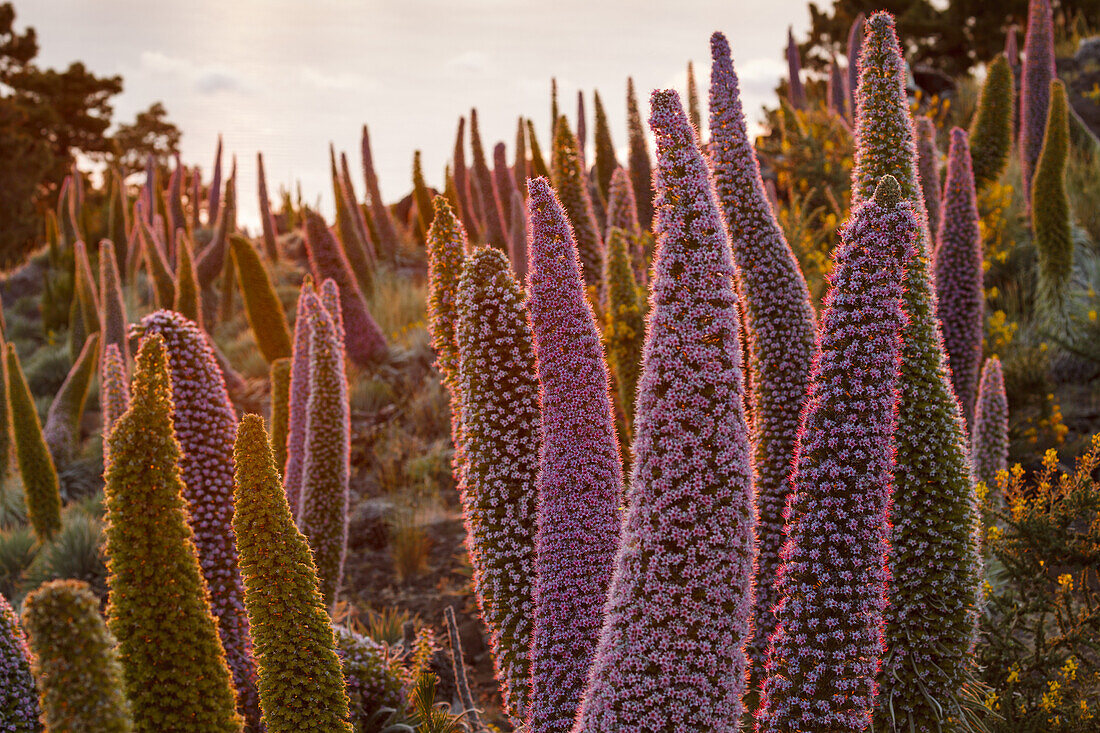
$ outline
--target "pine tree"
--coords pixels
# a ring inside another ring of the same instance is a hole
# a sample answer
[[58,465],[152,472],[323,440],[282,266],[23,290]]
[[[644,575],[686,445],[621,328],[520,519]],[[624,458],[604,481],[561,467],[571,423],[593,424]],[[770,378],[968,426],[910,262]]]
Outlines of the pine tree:
[[959,400],[967,426],[972,426],[981,368],[984,315],[983,259],[979,216],[967,132],[955,127],[951,132],[951,138],[943,205],[943,215],[937,238],[938,242],[934,260],[934,272],[937,309],[955,393]]
[[1038,304],[1042,315],[1048,319],[1061,321],[1064,310],[1064,300],[1073,270],[1073,248],[1072,225],[1065,179],[1069,148],[1068,115],[1065,88],[1060,80],[1055,80],[1051,85],[1049,100],[1049,116],[1041,153],[1036,164],[1030,206],[1031,210],[1034,246],[1038,255]]
[[264,169],[262,152],[257,152],[257,159],[258,195],[262,232],[262,239],[266,255],[271,262],[278,262],[279,254],[276,237],[276,228],[274,218],[271,211],[267,188],[266,177]]
[[35,690],[35,682],[31,672],[32,656],[16,614],[4,596],[0,594],[0,721],[4,726],[5,733],[36,733],[40,732],[38,699]]
[[389,210],[383,202],[376,173],[374,168],[368,128],[364,123],[362,128],[361,143],[361,155],[366,185],[366,191],[371,213],[378,235],[375,240],[380,250],[379,255],[383,254],[394,261],[400,246],[400,240]]
[[109,436],[118,419],[125,413],[129,405],[129,387],[126,368],[116,344],[108,344],[101,362],[100,387],[101,412],[103,423],[102,430],[104,465],[109,464]]
[[562,118],[555,126],[554,149],[552,166],[553,172],[553,186],[567,214],[578,249],[585,285],[592,286],[598,284],[602,275],[603,263],[603,245],[588,189],[588,178],[580,162],[576,140],[569,127],[567,119]]
[[307,274],[304,279],[297,300],[293,349],[288,396],[288,414],[285,467],[282,473],[289,506],[293,516],[297,517],[300,510],[302,467],[304,460],[305,435],[310,385],[309,359],[311,332],[308,308],[309,302],[307,295],[314,293],[312,277]]
[[980,191],[997,181],[1005,170],[1012,150],[1015,91],[1013,72],[1006,57],[1002,54],[996,57],[989,66],[977,109],[970,127],[970,145],[975,185]]
[[64,466],[75,456],[79,449],[81,440],[81,421],[90,387],[98,367],[100,333],[94,333],[88,336],[82,350],[55,396],[48,410],[42,434],[54,464]]
[[261,258],[251,241],[242,236],[234,234],[230,238],[233,260],[239,275],[239,281],[246,315],[254,335],[256,344],[264,358],[270,363],[280,358],[289,358],[292,352],[291,337],[284,310]]
[[33,400],[13,344],[7,343],[6,348],[7,392],[11,415],[11,425],[16,458],[22,480],[28,517],[39,542],[44,544],[61,528],[59,482],[57,473],[47,445]]
[[[160,310],[147,316],[140,322],[144,339],[156,334],[161,336],[168,354],[173,405],[172,422],[181,451],[179,469],[193,533],[204,577],[210,591],[211,604],[238,697],[239,709],[250,725],[255,725],[259,715],[255,686],[255,670],[232,529],[233,509],[233,448],[237,419],[207,335],[192,322],[175,312]],[[112,438],[112,459],[116,443]]]
[[269,733],[294,733],[311,730],[351,733],[347,698],[333,630],[318,585],[317,570],[306,539],[295,526],[260,416],[247,414],[239,424],[235,448],[235,500],[234,527],[245,586],[245,598],[258,666],[258,684],[263,724]]
[[596,659],[576,731],[664,731],[677,729],[687,722],[696,730],[738,731],[747,679],[745,644],[750,635],[755,550],[752,463],[743,407],[738,315],[730,249],[704,158],[676,91],[654,91],[650,124],[657,138],[657,254],[634,445],[635,467],[627,498],[623,534]]
[[628,248],[628,238],[621,228],[611,227],[608,236],[608,250],[604,278],[604,287],[608,300],[604,321],[603,336],[606,346],[607,360],[617,389],[618,401],[624,415],[628,436],[633,434],[636,395],[642,364],[642,352],[646,331],[643,295],[637,285]]
[[524,722],[530,696],[530,649],[533,600],[538,462],[540,446],[539,389],[524,290],[510,273],[508,260],[493,248],[480,248],[466,259],[458,289],[456,336],[459,358],[459,397],[461,401],[463,460],[460,489],[467,530],[466,545],[474,571],[475,592],[488,631],[495,672],[509,717],[517,727]]
[[1052,81],[1056,80],[1053,22],[1050,0],[1029,0],[1028,20],[1025,39],[1019,119],[1019,149],[1024,200],[1031,204],[1032,194],[1032,179],[1036,174],[1041,151],[1044,143],[1051,99]]
[[287,456],[287,440],[289,416],[289,398],[292,358],[280,358],[272,362],[270,368],[271,412],[271,446],[277,468],[281,476],[286,464]]
[[937,238],[933,243],[933,249],[938,247],[938,235],[943,216],[941,209],[942,196],[939,167],[939,152],[936,146],[936,129],[931,119],[921,115],[915,119],[915,131],[917,146],[919,180],[926,209],[929,231]]
[[348,489],[350,450],[350,419],[343,344],[333,318],[314,294],[305,294],[307,315],[310,320],[310,346],[309,359],[310,389],[307,408],[298,522],[312,549],[320,581],[320,588],[327,608],[334,609],[341,582],[347,546],[349,493]]
[[[532,698],[528,723],[531,733],[571,730],[595,650],[617,544],[619,526],[618,509],[622,494],[620,455],[608,392],[608,376],[593,312],[586,299],[578,251],[565,210],[544,177],[530,181],[528,206],[532,237],[529,281],[531,322],[542,394],[542,444],[538,483],[538,521],[534,626],[532,644]],[[564,117],[557,122],[559,140],[573,139]]]
[[210,610],[210,594],[203,579],[182,493],[184,488],[179,469],[180,447],[173,432],[173,409],[167,350],[159,333],[144,337],[137,358],[130,409],[119,419],[110,438],[111,460],[106,472],[106,547],[109,589],[108,626],[117,640],[125,693],[132,706],[135,732],[200,731],[239,733],[243,724],[235,709],[234,692],[216,622]]
[[177,238],[176,252],[177,256],[176,275],[174,293],[173,309],[202,327],[202,312],[201,295],[194,267],[193,249],[191,240],[185,235],[181,233]]
[[[896,434],[895,483],[889,563],[891,581],[890,604],[886,612],[886,656],[880,678],[879,714],[899,728],[933,729],[948,716],[959,718],[958,694],[971,661],[969,653],[974,640],[980,562],[975,541],[976,499],[969,473],[964,423],[951,384],[934,302],[929,267],[930,248],[927,222],[921,221],[921,241],[906,272],[904,306],[909,319],[903,334],[900,406]],[[870,18],[860,63],[855,165],[852,175],[853,202],[857,205],[870,197],[877,178],[892,174],[919,216],[924,208],[917,175],[915,143],[905,90],[905,68],[891,15],[881,11]]]
[[507,252],[508,247],[500,198],[503,192],[498,192],[493,180],[493,175],[488,164],[480,136],[476,109],[472,109],[470,115],[471,146],[473,159],[473,177],[472,184],[475,188],[477,199],[480,203],[480,218],[485,227],[484,232],[485,243]]
[[101,319],[103,332],[102,345],[114,344],[118,347],[125,363],[129,363],[130,357],[127,331],[128,321],[126,313],[115,246],[110,240],[102,240],[99,246],[99,291],[102,310]]
[[858,208],[842,233],[817,345],[809,395],[796,449],[787,535],[777,586],[777,627],[770,639],[757,731],[765,733],[793,731],[866,732],[871,722],[883,644],[883,615],[887,604],[889,509],[892,488],[891,461],[898,411],[901,338],[906,318],[903,308],[904,267],[918,247],[919,220],[893,176],[885,176],[871,199]]
[[368,309],[366,302],[353,277],[347,260],[321,217],[310,210],[306,215],[306,246],[314,276],[319,280],[333,278],[340,289],[343,317],[348,333],[347,351],[350,358],[361,366],[369,366],[383,359],[387,352],[386,340]]
[[1008,469],[1008,406],[1001,363],[997,357],[993,356],[986,360],[982,373],[971,439],[970,458],[975,481],[983,482],[988,490],[992,490],[997,486],[996,477],[999,472]]
[[612,178],[618,165],[608,123],[607,117],[598,92],[595,92],[595,173],[601,199],[606,201],[609,197]]
[[774,629],[775,584],[784,537],[785,510],[791,489],[788,479],[794,456],[801,413],[808,390],[815,337],[814,311],[801,270],[768,201],[740,100],[739,82],[732,63],[728,42],[721,33],[711,36],[710,141],[709,150],[717,195],[731,241],[740,294],[745,340],[741,349],[748,366],[745,376],[751,416],[758,513],[758,567],[756,582],[753,635],[749,648],[753,661],[753,680],[760,681],[768,637]]
[[635,94],[633,79],[627,78],[627,109],[629,152],[628,161],[631,181],[638,210],[638,217],[643,229],[651,229],[654,215],[651,164],[645,130]]
[[40,694],[43,721],[48,731],[68,731],[72,733],[128,733],[134,729],[129,704],[123,693],[122,674],[114,639],[99,613],[99,600],[83,581],[58,580],[43,585],[26,597],[22,618],[34,656],[33,668]]

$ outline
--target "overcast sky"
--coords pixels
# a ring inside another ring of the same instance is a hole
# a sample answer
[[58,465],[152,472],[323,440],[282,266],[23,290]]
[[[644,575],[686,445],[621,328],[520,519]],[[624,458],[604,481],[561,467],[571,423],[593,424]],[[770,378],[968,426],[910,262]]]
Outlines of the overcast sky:
[[369,124],[384,199],[391,203],[410,189],[413,150],[421,149],[428,184],[441,186],[458,118],[476,105],[485,146],[504,139],[511,157],[517,116],[533,118],[544,150],[548,145],[550,77],[558,78],[560,106],[575,121],[577,89],[585,90],[591,150],[593,89],[600,90],[617,147],[626,149],[625,82],[633,75],[646,116],[650,89],[684,86],[686,62],[693,59],[703,100],[709,81],[709,36],[716,29],[728,34],[751,122],[785,70],[782,53],[789,23],[798,35],[809,27],[806,0],[671,0],[270,0],[15,0],[18,28],[32,24],[38,32],[41,65],[60,67],[79,59],[97,74],[121,74],[125,89],[115,103],[115,120],[129,121],[154,101],[161,101],[183,133],[182,155],[209,173],[218,132],[239,161],[241,223],[256,223],[255,153],[263,150],[271,195],[300,179],[306,199],[332,212],[327,153],[329,141],[349,153],[359,195],[363,190],[357,143],[362,123]]

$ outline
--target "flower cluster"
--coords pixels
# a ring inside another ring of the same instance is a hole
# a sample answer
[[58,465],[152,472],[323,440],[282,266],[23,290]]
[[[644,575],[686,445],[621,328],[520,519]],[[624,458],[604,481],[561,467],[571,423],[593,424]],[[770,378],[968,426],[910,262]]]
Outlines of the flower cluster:
[[240,423],[235,444],[235,513],[233,519],[258,670],[258,686],[263,724],[269,732],[315,730],[351,733],[348,701],[334,634],[318,584],[317,570],[306,539],[296,527],[279,478],[261,417],[247,414]]
[[693,727],[710,731],[737,731],[747,679],[746,643],[750,635],[755,545],[751,451],[743,406],[737,299],[733,286],[734,269],[726,233],[704,159],[676,91],[654,91],[650,123],[657,140],[657,252],[649,326],[637,410],[634,471],[627,499],[627,512],[597,656],[575,731],[666,731],[690,721]]
[[[592,309],[586,299],[575,238],[564,208],[544,177],[530,181],[528,202],[531,249],[529,282],[531,323],[542,395],[542,445],[538,478],[535,613],[532,647],[532,696],[528,721],[531,733],[570,731],[595,651],[619,533],[618,507],[622,496],[622,469],[609,396],[607,370]],[[559,143],[566,135],[575,142],[563,117],[558,122]]]
[[552,165],[553,187],[566,213],[576,243],[584,282],[588,286],[599,284],[603,269],[604,249],[588,185],[588,176],[580,159],[577,140],[570,129],[567,118],[562,117],[555,123]]
[[751,406],[758,515],[757,537],[759,553],[754,616],[754,637],[749,648],[755,663],[754,677],[759,678],[767,638],[774,629],[775,583],[783,539],[784,517],[789,491],[788,479],[809,380],[815,337],[814,311],[801,270],[768,201],[741,104],[738,79],[731,60],[728,41],[718,32],[711,37],[712,63],[710,97],[710,155],[716,190],[730,237],[748,339],[741,347],[751,374],[749,401]]
[[1050,0],[1029,0],[1028,19],[1025,38],[1024,57],[1020,95],[1019,134],[1019,149],[1024,198],[1030,204],[1032,179],[1035,175],[1044,140],[1051,97],[1051,83],[1056,79],[1053,19]]
[[115,641],[99,612],[99,600],[84,581],[58,580],[43,585],[26,597],[22,619],[33,655],[32,667],[39,686],[43,721],[48,731],[101,731],[105,733],[131,733],[133,725],[129,703],[123,694],[122,677]]
[[461,399],[463,463],[459,484],[467,531],[466,544],[474,572],[475,593],[489,632],[490,646],[507,713],[516,725],[523,724],[530,695],[530,651],[532,627],[537,491],[540,442],[539,388],[524,289],[511,276],[507,258],[495,248],[480,248],[467,259],[459,285],[457,339],[460,362],[458,393]]
[[897,413],[901,336],[905,321],[902,305],[904,267],[916,248],[919,226],[910,202],[903,200],[896,180],[887,175],[871,200],[861,205],[843,231],[821,324],[808,400],[799,435],[778,585],[777,627],[770,639],[758,726],[760,733],[799,730],[864,731],[870,725],[883,646],[883,613],[887,603],[887,562],[893,440]]
[[140,322],[144,338],[160,334],[167,350],[170,369],[173,408],[172,421],[181,452],[179,467],[189,511],[190,524],[205,579],[210,591],[211,608],[218,621],[218,628],[240,700],[242,714],[250,721],[259,717],[255,688],[255,672],[233,531],[233,447],[237,426],[237,419],[207,335],[193,323],[176,312],[161,310],[148,315]]
[[[125,693],[131,704],[136,732],[151,733],[167,730],[201,730],[216,733],[240,733],[242,722],[235,709],[234,691],[216,620],[211,613],[210,594],[203,577],[183,495],[184,487],[179,468],[181,449],[173,430],[173,402],[166,345],[160,333],[146,334],[137,357],[130,408],[118,421],[110,437],[111,461],[106,472],[105,500],[107,513],[106,548],[109,587],[108,626],[118,641]],[[231,537],[231,529],[226,523],[222,532]]]
[[7,733],[36,733],[40,730],[38,701],[31,669],[32,658],[26,639],[15,612],[3,595],[0,595],[0,729]]
[[943,216],[938,232],[934,263],[934,273],[937,308],[954,388],[968,426],[972,426],[981,365],[984,316],[983,258],[979,216],[967,133],[959,128],[952,129],[943,205]]

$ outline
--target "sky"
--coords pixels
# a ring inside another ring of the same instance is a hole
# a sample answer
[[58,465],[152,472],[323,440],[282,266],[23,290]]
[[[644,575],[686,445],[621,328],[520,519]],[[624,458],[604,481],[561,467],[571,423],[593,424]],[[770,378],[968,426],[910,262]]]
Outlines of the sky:
[[163,101],[170,119],[182,129],[181,157],[210,173],[218,133],[223,135],[226,152],[238,155],[239,221],[254,228],[257,221],[256,152],[263,151],[270,195],[300,180],[306,201],[331,214],[333,205],[328,165],[328,144],[347,152],[360,198],[363,192],[359,147],[360,126],[368,124],[383,198],[391,203],[410,191],[413,152],[420,149],[427,183],[442,188],[444,170],[452,151],[458,118],[476,107],[487,153],[501,139],[513,154],[517,116],[533,118],[543,151],[548,148],[550,78],[557,77],[561,109],[575,125],[577,90],[585,91],[589,152],[592,148],[593,90],[598,90],[608,115],[613,142],[626,152],[626,78],[633,76],[645,118],[649,89],[674,87],[684,91],[687,60],[693,60],[703,102],[709,82],[709,35],[719,29],[729,38],[750,124],[760,118],[761,104],[774,102],[772,90],[786,69],[783,54],[789,24],[799,36],[810,24],[806,0],[670,0],[263,0],[14,0],[17,29],[32,25],[38,33],[40,66],[64,67],[78,59],[96,74],[123,76],[124,92],[115,99],[115,121],[128,121],[155,101]]

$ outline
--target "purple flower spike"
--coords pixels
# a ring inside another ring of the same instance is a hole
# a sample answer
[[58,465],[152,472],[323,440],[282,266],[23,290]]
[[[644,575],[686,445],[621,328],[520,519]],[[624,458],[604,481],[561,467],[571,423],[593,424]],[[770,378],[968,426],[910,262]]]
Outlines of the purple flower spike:
[[532,645],[532,692],[528,723],[531,733],[571,730],[595,651],[617,546],[619,527],[618,508],[623,489],[619,450],[609,396],[608,373],[594,316],[585,294],[576,242],[564,209],[544,176],[529,182],[529,267],[530,315],[542,397],[542,448],[540,457],[534,630]]
[[738,731],[748,671],[745,646],[750,634],[755,552],[753,474],[743,403],[739,317],[730,247],[705,162],[676,91],[654,91],[650,123],[657,140],[657,255],[637,412],[634,471],[627,502],[628,509],[596,662],[575,731],[674,731],[689,721],[692,729],[720,732]]
[[904,266],[916,250],[919,225],[910,202],[903,200],[896,179],[886,176],[872,199],[857,210],[843,232],[819,333],[811,387],[799,437],[788,516],[787,537],[778,584],[777,628],[770,638],[766,674],[757,721],[757,733],[800,731],[866,731],[870,725],[877,687],[875,680],[883,650],[883,613],[886,606],[887,558],[893,446],[897,414],[901,337],[906,318],[902,306]]
[[1051,82],[1056,78],[1052,10],[1049,0],[1030,0],[1028,20],[1025,38],[1023,72],[1021,88],[1019,123],[1019,144],[1024,200],[1030,203],[1030,186],[1043,144],[1048,115]]
[[774,589],[785,522],[783,515],[790,489],[788,480],[810,376],[815,338],[814,312],[800,267],[775,218],[760,173],[740,102],[738,79],[731,60],[728,41],[717,32],[711,37],[712,71],[710,95],[711,165],[733,252],[749,343],[741,344],[751,373],[750,397],[759,520],[757,531],[759,557],[755,590],[754,635],[749,647],[754,664],[754,680],[759,681],[768,637],[775,625],[772,610],[777,600]]
[[975,481],[984,482],[988,490],[995,489],[997,472],[1008,469],[1008,405],[1005,392],[1001,361],[994,355],[987,360],[982,372],[974,423],[972,431],[971,460]]
[[983,264],[981,236],[970,152],[967,132],[955,127],[951,133],[943,216],[939,231],[934,267],[938,310],[954,388],[968,425],[972,426],[981,364],[984,315]]
[[915,133],[917,145],[919,181],[927,214],[930,234],[938,235],[943,215],[941,209],[941,193],[939,161],[939,152],[936,146],[936,129],[931,119],[921,115],[915,119]]

